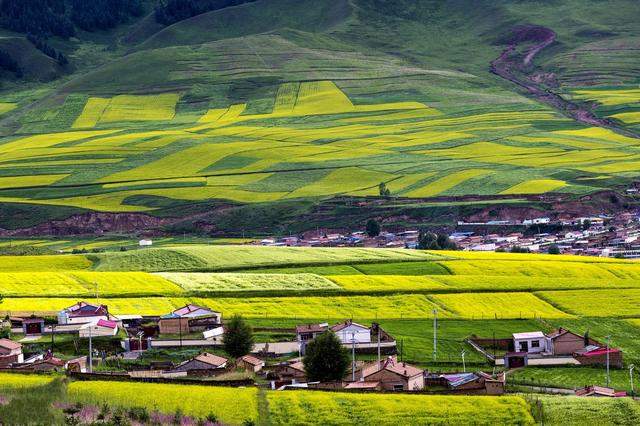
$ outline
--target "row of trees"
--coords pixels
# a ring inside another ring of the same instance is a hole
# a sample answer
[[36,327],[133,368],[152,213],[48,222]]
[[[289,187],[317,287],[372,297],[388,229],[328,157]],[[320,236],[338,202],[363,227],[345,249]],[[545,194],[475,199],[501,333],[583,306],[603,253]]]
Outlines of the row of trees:
[[10,0],[0,0],[0,24],[5,28],[18,32],[31,34],[40,38],[47,38],[51,36],[58,36],[66,39],[75,35],[77,28],[87,31],[105,30],[124,22],[131,16],[141,16],[144,12],[142,0]]
[[164,25],[170,25],[180,21],[206,12],[213,11],[225,8],[255,1],[256,0],[161,0],[155,10],[156,21]]
[[[456,250],[457,248],[456,244],[445,234],[435,233],[424,230],[421,230],[418,239],[418,249],[427,250]],[[380,224],[375,219],[369,219],[365,226],[365,231],[369,237],[374,237],[379,235],[381,230]]]

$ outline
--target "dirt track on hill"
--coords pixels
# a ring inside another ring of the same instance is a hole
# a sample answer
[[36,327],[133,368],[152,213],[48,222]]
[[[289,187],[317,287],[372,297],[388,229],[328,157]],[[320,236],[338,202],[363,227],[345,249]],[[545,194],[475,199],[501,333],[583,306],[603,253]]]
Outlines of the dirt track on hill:
[[[507,47],[498,58],[491,62],[490,68],[491,72],[523,88],[538,100],[552,107],[567,116],[577,121],[588,125],[606,128],[628,137],[640,138],[640,136],[608,119],[599,118],[589,109],[585,106],[565,99],[534,79],[529,75],[531,67],[535,58],[542,50],[556,42],[557,36],[553,30],[540,26],[528,25],[514,28],[511,37],[507,41]],[[517,48],[526,43],[534,43],[520,52]]]

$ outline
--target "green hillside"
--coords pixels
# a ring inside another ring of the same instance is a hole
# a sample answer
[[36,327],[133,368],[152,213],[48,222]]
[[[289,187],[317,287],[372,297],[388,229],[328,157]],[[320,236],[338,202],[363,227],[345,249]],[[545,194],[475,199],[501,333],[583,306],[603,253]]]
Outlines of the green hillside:
[[[219,231],[238,231],[238,224],[226,214],[256,222],[242,227],[266,230],[310,214],[309,227],[319,223],[313,212],[327,208],[347,224],[373,212],[352,212],[347,220],[338,212],[354,198],[379,196],[379,183],[385,183],[394,199],[385,201],[385,216],[401,213],[414,218],[454,216],[499,205],[538,206],[547,192],[564,201],[581,201],[585,195],[612,190],[623,193],[640,172],[639,11],[634,1],[498,1],[261,0],[200,14],[167,26],[157,23],[148,1],[145,15],[131,18],[112,29],[93,32],[80,31],[72,38],[51,37],[47,42],[69,57],[70,65],[62,67],[37,50],[18,47],[29,42],[17,32],[0,39],[0,51],[20,50],[24,78],[6,75],[0,100],[0,199],[4,228],[19,228],[81,212],[133,213],[186,218],[180,229],[198,230],[191,217],[216,225]],[[588,123],[490,71],[490,65],[512,43],[512,57],[520,61],[539,40],[522,36],[525,26],[545,27],[554,32],[556,39],[515,71],[544,92],[550,91],[603,119],[601,123]],[[37,219],[9,215],[23,206],[38,206]],[[472,198],[477,205],[460,208]]]

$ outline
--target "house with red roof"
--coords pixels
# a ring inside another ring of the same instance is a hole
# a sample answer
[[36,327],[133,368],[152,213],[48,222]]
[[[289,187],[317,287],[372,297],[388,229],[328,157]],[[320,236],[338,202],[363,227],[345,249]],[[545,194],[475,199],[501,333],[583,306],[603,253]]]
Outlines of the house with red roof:
[[58,324],[62,325],[94,323],[101,319],[106,320],[110,320],[107,305],[93,304],[81,301],[74,305],[64,309],[58,313]]
[[172,372],[182,372],[193,373],[200,372],[223,369],[227,366],[228,361],[226,358],[210,353],[204,352],[191,359],[184,361],[173,369]]
[[408,390],[421,390],[425,388],[424,371],[405,362],[399,362],[395,356],[389,356],[387,359],[372,363],[365,366],[361,369],[361,381],[370,382],[379,382],[383,390],[395,391]]
[[260,371],[265,365],[265,361],[253,356],[249,355],[245,355],[237,360],[238,367],[242,368],[248,371],[256,373]]

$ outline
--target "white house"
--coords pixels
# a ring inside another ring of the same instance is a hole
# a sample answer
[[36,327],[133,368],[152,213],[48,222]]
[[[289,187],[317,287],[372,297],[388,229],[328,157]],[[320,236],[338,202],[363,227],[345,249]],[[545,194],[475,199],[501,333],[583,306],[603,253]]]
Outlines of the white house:
[[80,328],[79,333],[79,337],[84,338],[92,337],[96,337],[115,336],[118,331],[118,327],[116,322],[101,319],[97,321],[98,322],[85,324]]
[[330,328],[337,336],[343,344],[351,344],[355,340],[356,343],[371,343],[371,333],[370,328],[356,323],[351,320],[347,320]]
[[146,247],[151,246],[153,245],[153,241],[149,239],[142,239],[140,240],[139,241],[139,246],[142,247]]
[[62,325],[95,323],[100,320],[109,320],[108,310],[106,305],[95,305],[83,301],[63,310],[58,313],[58,324]]
[[224,329],[222,326],[218,327],[203,331],[203,338],[209,340],[216,340],[216,338],[223,335],[224,333]]
[[535,353],[548,352],[548,342],[545,334],[540,331],[534,331],[536,332],[513,333],[514,349],[517,352],[525,352],[530,354]]

